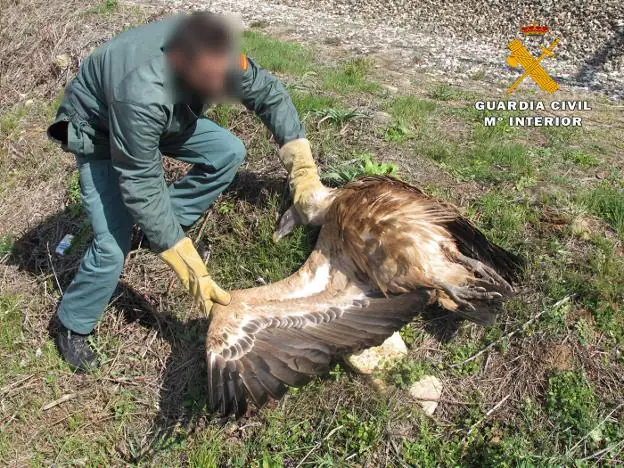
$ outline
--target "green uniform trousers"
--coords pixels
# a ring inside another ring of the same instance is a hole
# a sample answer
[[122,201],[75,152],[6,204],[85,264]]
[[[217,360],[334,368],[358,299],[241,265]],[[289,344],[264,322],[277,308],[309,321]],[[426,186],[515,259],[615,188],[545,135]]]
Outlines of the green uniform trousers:
[[[65,292],[58,310],[58,316],[64,326],[75,332],[85,334],[91,332],[103,313],[118,283],[125,259],[130,247],[133,220],[122,201],[116,171],[112,168],[107,139],[94,139],[94,146],[90,155],[75,154],[80,175],[81,198],[94,232],[93,242],[87,250],[74,279]],[[161,141],[161,152],[176,159],[188,162],[194,165],[185,177],[169,187],[170,197],[176,216],[181,225],[188,226],[198,219],[232,181],[245,156],[244,144],[235,136],[206,118],[199,118],[192,132]]]

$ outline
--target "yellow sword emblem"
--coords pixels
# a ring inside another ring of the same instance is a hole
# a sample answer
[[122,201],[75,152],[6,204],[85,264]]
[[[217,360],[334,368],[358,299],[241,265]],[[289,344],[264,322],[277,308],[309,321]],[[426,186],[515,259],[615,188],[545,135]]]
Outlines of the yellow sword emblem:
[[507,46],[511,51],[511,55],[507,57],[507,62],[511,67],[516,68],[520,66],[524,69],[524,73],[514,81],[514,83],[507,89],[507,93],[512,93],[519,84],[529,75],[540,88],[552,94],[559,89],[557,83],[546,72],[540,63],[545,57],[555,55],[552,51],[558,43],[560,39],[556,38],[549,47],[542,47],[542,54],[537,59],[532,56],[519,39],[513,39]]

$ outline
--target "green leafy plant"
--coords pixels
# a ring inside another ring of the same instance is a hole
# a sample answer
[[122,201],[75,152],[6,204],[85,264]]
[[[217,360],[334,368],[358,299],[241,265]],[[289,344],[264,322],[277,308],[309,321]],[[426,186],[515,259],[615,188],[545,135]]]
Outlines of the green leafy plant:
[[368,118],[368,115],[357,110],[353,109],[329,108],[313,111],[312,114],[321,117],[317,124],[319,127],[322,123],[327,121],[335,125],[344,127],[350,120]]
[[402,120],[396,120],[387,128],[384,137],[385,140],[391,142],[402,142],[415,136],[415,132]]
[[371,155],[366,153],[354,161],[347,165],[331,168],[321,176],[322,180],[327,183],[337,185],[343,184],[362,176],[384,175],[397,177],[398,173],[398,168],[395,164],[391,163],[378,162],[373,160]]
[[549,414],[561,429],[571,428],[576,434],[586,434],[596,423],[596,397],[584,375],[578,372],[565,372],[553,376],[549,379],[548,384],[546,407]]
[[428,373],[429,367],[421,362],[415,361],[409,358],[405,358],[386,370],[387,379],[391,384],[396,386],[396,387],[405,389]]

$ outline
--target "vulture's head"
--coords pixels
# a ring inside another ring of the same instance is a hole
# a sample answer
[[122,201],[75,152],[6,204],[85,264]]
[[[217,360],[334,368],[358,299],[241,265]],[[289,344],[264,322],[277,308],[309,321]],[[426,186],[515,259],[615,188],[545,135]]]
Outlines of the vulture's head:
[[337,195],[338,189],[322,186],[322,188],[316,191],[304,207],[305,213],[300,213],[298,209],[293,204],[281,217],[278,226],[273,235],[273,240],[276,242],[291,233],[297,225],[312,225],[319,226],[324,223],[325,217]]

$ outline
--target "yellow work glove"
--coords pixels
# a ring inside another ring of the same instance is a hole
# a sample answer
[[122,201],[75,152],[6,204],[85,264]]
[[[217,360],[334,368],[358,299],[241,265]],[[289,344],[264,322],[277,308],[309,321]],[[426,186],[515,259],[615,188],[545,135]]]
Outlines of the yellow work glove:
[[204,263],[190,239],[185,237],[169,249],[161,253],[160,256],[175,272],[183,284],[189,291],[206,315],[209,315],[214,302],[223,305],[228,305],[231,300],[230,294],[219,287],[210,276]]
[[310,145],[308,139],[298,139],[289,142],[282,146],[279,153],[282,162],[289,173],[290,187],[295,207],[302,217],[304,222],[310,222],[308,217],[310,205],[313,201],[313,194],[324,189],[319,177],[316,165],[312,156]]

